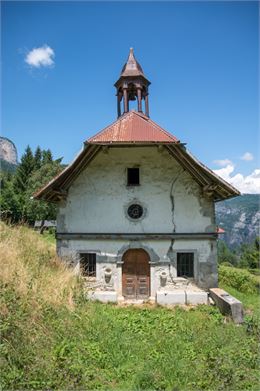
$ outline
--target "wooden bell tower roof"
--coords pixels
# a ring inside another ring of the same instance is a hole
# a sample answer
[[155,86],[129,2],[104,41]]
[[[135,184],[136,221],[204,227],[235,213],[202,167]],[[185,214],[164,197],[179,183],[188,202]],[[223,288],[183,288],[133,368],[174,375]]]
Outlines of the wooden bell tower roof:
[[142,76],[145,78],[146,78],[143,71],[141,66],[137,61],[134,55],[133,48],[130,48],[129,56],[128,57],[127,61],[123,67],[121,73],[120,77],[137,76]]

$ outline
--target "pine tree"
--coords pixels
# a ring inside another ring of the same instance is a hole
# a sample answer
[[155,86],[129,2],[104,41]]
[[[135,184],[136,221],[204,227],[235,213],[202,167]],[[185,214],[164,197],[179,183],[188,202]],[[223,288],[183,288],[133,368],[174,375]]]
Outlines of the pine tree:
[[34,154],[34,167],[36,170],[40,169],[42,162],[42,152],[40,147],[38,146],[36,149],[35,153]]
[[15,181],[14,186],[15,184],[15,190],[18,192],[22,192],[22,193],[26,191],[29,179],[34,169],[35,165],[34,157],[31,149],[28,145],[25,151],[25,152],[22,156],[21,161],[15,175]]
[[15,223],[18,222],[25,222],[31,224],[36,220],[55,219],[56,215],[56,209],[55,205],[47,203],[43,201],[34,201],[32,198],[33,193],[44,185],[62,170],[61,159],[53,160],[52,154],[50,150],[42,150],[39,146],[33,155],[31,148],[28,145],[21,159],[21,162],[16,170],[15,174],[9,174],[1,175],[0,179],[1,191],[0,195],[1,213],[2,219]]
[[51,163],[53,162],[52,151],[51,153],[50,149],[46,149],[48,150],[43,150],[42,153],[42,165],[46,164]]
[[44,164],[39,170],[35,170],[31,176],[28,184],[28,188],[26,192],[25,202],[24,202],[26,219],[30,224],[34,224],[35,220],[56,219],[56,205],[42,201],[34,200],[31,198],[34,192],[38,190],[47,183],[63,169],[60,164],[54,161],[54,162],[48,164]]

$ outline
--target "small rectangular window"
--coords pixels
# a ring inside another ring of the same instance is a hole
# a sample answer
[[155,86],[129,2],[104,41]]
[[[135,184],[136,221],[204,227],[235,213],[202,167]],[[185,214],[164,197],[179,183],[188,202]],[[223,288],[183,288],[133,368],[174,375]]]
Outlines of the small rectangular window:
[[140,179],[139,168],[128,168],[127,171],[127,185],[130,186],[135,186],[140,184]]
[[94,253],[81,253],[80,256],[80,267],[81,273],[83,276],[92,277],[96,277],[96,254]]
[[194,277],[194,253],[177,253],[177,277]]

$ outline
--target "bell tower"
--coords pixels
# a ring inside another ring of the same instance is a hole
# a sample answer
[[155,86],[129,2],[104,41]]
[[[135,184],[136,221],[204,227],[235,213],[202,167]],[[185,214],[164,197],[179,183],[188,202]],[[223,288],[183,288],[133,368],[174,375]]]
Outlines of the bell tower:
[[133,52],[133,48],[130,48],[130,52],[127,61],[122,70],[118,81],[114,84],[117,90],[117,107],[118,117],[122,116],[121,111],[121,102],[123,99],[123,114],[129,112],[129,101],[137,100],[137,108],[138,112],[143,112],[143,99],[145,103],[145,114],[148,118],[149,116],[148,87],[151,84],[147,78],[146,78],[140,65],[136,60]]

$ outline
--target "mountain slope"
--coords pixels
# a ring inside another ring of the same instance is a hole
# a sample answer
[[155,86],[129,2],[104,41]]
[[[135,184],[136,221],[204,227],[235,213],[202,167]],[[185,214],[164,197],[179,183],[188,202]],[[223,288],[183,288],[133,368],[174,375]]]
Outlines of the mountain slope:
[[0,137],[0,168],[2,172],[14,172],[16,169],[18,163],[18,159],[17,150],[15,145],[12,141],[7,138],[3,137]]
[[260,195],[256,194],[246,194],[232,199],[216,203],[216,219],[218,226],[224,229],[225,231],[223,238],[228,245],[233,248],[243,243],[251,243],[258,234],[259,236],[260,215],[260,211],[259,207],[260,203]]

